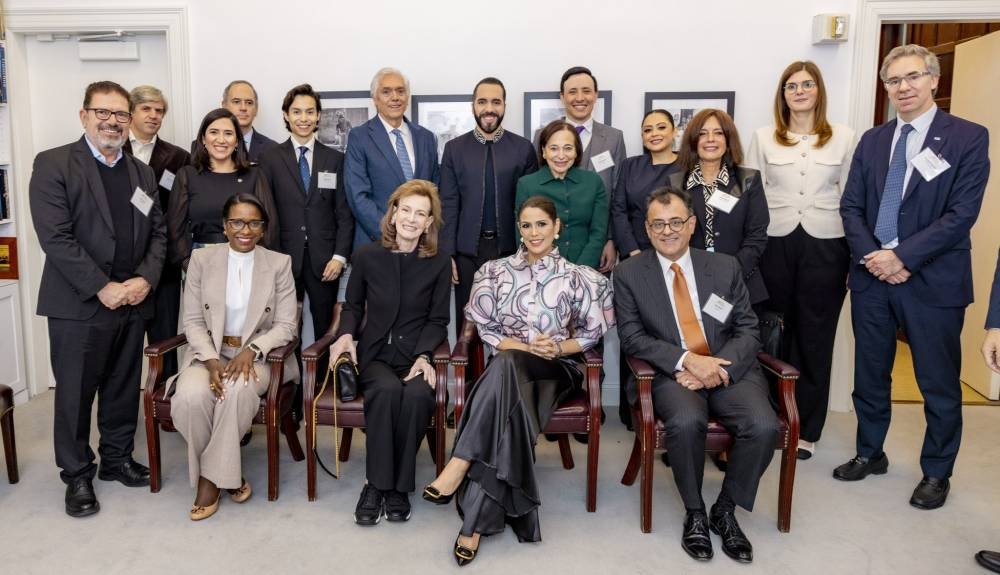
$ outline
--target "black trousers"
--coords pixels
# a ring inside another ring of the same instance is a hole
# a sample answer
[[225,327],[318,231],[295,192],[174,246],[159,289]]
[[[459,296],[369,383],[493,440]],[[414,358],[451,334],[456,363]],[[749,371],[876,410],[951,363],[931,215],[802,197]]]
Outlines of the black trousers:
[[706,509],[701,495],[705,461],[704,453],[708,421],[710,414],[733,434],[734,441],[721,491],[728,494],[736,504],[750,511],[753,507],[760,478],[772,459],[779,426],[777,417],[770,403],[768,387],[762,374],[757,373],[755,377],[747,377],[726,387],[721,386],[708,390],[692,391],[681,386],[671,376],[659,375],[654,379],[652,389],[654,413],[666,426],[666,444],[676,485],[686,509]]
[[359,373],[359,387],[364,396],[364,407],[366,422],[366,470],[368,482],[381,491],[395,490],[404,493],[415,491],[415,477],[416,455],[431,420],[435,404],[433,387],[421,376],[403,381],[412,366],[412,362],[374,360]]
[[[297,300],[303,302],[307,294],[309,298],[309,307],[312,318],[314,336],[317,340],[323,336],[331,325],[339,287],[339,279],[327,282],[315,274],[310,262],[309,249],[307,244],[303,254],[303,263],[299,276],[295,279]],[[303,410],[303,394],[301,385],[297,387],[293,408],[297,418],[301,421]],[[317,374],[324,374],[328,366],[328,358],[325,354],[317,364]],[[300,345],[296,351],[296,355],[300,363],[300,373],[304,373],[301,363],[301,340]]]
[[[152,295],[154,299],[154,317],[146,323],[146,335],[149,343],[156,343],[170,338],[178,334],[178,321],[180,310],[181,287],[182,283],[180,269],[167,263],[156,290]],[[163,356],[164,376],[169,377],[177,373],[178,363],[176,350],[172,350]]]
[[456,340],[460,336],[463,322],[465,318],[464,309],[468,302],[475,273],[481,266],[487,262],[510,254],[501,254],[498,248],[497,237],[491,238],[480,238],[476,256],[460,253],[456,253],[454,257],[459,277],[459,283],[454,287],[455,310],[455,320]]
[[136,310],[128,305],[112,311],[103,307],[91,318],[86,320],[48,319],[51,364],[56,381],[54,416],[54,443],[56,462],[61,469],[61,478],[66,482],[79,476],[93,477],[96,472],[95,455],[89,444],[92,406],[96,395],[98,405],[99,453],[103,463],[112,464],[121,462],[131,457],[138,416],[144,321]]
[[762,257],[760,267],[770,298],[765,304],[769,309],[782,313],[784,317],[784,330],[783,345],[786,357],[780,358],[799,368],[800,376],[796,384],[796,396],[801,422],[800,438],[813,443],[820,439],[828,411],[832,358],[838,321],[846,292],[846,285],[850,256],[845,238],[819,239],[811,236],[799,225],[791,234],[781,237],[769,237],[767,247]]

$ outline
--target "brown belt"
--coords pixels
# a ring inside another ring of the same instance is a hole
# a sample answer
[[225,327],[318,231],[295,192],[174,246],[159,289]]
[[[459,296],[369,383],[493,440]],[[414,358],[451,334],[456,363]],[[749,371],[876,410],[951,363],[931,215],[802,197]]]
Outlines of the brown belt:
[[235,348],[239,348],[242,347],[242,340],[240,336],[224,336],[222,341],[224,345]]

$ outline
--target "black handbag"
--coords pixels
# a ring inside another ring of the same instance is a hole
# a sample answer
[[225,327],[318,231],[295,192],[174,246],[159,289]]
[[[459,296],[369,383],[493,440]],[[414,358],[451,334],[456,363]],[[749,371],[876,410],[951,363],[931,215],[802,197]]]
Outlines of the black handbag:
[[345,402],[354,400],[357,396],[357,378],[359,373],[356,365],[347,354],[342,354],[331,368],[335,383],[336,391],[340,400]]
[[784,325],[784,319],[782,313],[769,310],[763,310],[758,314],[760,338],[762,346],[762,351],[778,359],[784,359],[783,339]]

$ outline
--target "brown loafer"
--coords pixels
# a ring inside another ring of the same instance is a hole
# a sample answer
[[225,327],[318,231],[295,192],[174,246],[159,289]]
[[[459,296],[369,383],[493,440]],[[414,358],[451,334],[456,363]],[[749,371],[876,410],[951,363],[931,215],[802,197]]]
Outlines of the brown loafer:
[[190,517],[192,521],[199,521],[210,517],[215,514],[219,507],[221,496],[221,489],[215,501],[211,505],[205,506],[193,505],[190,511]]
[[242,478],[242,486],[236,489],[228,489],[226,490],[229,494],[232,501],[236,503],[242,503],[248,500],[252,494],[252,488],[249,482],[244,478]]

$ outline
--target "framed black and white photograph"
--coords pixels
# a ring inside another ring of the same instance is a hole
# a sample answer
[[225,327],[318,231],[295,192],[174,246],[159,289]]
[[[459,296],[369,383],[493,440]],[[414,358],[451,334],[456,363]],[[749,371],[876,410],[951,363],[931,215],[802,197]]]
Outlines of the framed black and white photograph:
[[[544,92],[525,92],[524,97],[524,137],[533,141],[535,133],[550,122],[565,116],[565,110],[558,91],[548,91]],[[592,116],[596,121],[611,126],[612,91],[599,91]]]
[[369,91],[329,91],[319,92],[322,108],[317,135],[319,141],[342,152],[346,150],[349,133],[351,129],[364,123],[373,117],[377,113]]
[[473,115],[471,97],[468,93],[460,95],[418,95],[412,96],[411,105],[411,116],[416,123],[434,133],[437,139],[437,147],[439,162],[442,158],[445,144],[456,137],[473,129],[475,125],[475,119]]
[[725,110],[730,116],[734,116],[735,102],[735,91],[722,91],[720,92],[645,92],[644,113],[654,109],[660,109],[667,110],[673,116],[676,127],[673,150],[678,152],[684,129],[696,113],[703,109],[712,108]]

